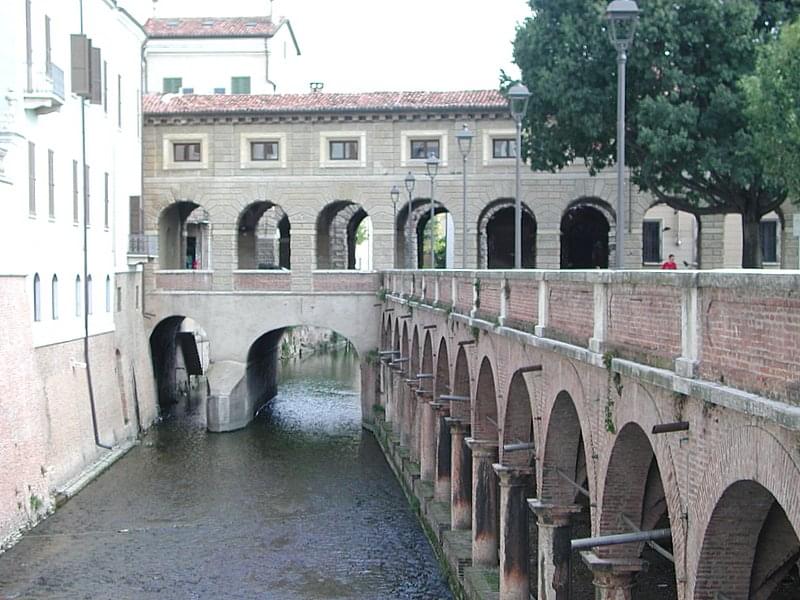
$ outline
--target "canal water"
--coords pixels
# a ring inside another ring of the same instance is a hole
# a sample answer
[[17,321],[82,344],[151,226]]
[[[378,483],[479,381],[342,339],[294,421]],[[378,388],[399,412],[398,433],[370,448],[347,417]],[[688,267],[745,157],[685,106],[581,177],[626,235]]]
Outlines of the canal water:
[[192,407],[167,418],[124,458],[0,558],[0,599],[265,599],[288,600],[339,599],[452,599],[430,547],[373,437],[361,429],[357,362],[353,355],[341,352],[283,364],[278,395],[261,417],[244,430],[225,434],[207,434],[202,418],[203,406]]

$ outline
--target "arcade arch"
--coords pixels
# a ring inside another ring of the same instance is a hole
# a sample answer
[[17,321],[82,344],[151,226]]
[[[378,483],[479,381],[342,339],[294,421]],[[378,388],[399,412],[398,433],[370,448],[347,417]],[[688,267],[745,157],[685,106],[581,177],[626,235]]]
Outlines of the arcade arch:
[[[509,269],[515,266],[515,202],[513,198],[502,198],[489,203],[481,212],[478,221],[478,268],[499,269]],[[536,246],[537,224],[534,214],[526,204],[522,202],[522,229],[521,233],[522,263],[522,268],[536,268]]]
[[316,268],[324,270],[372,270],[372,222],[364,208],[354,202],[346,200],[338,200],[327,205],[320,211],[316,223]]
[[178,201],[164,208],[159,216],[158,224],[159,238],[159,268],[164,269],[211,269],[211,226],[208,212],[197,203],[190,201]]
[[274,269],[278,268],[291,269],[290,248],[290,225],[289,218],[279,205],[266,201],[259,201],[251,204],[243,210],[239,217],[237,231],[238,269]]
[[[430,268],[431,221],[430,216],[430,199],[416,198],[411,203],[411,211],[407,202],[398,212],[395,226],[396,254],[398,262],[397,268]],[[453,268],[454,264],[453,252],[454,222],[448,209],[440,202],[434,201],[433,239],[436,268]]]
[[584,198],[572,202],[567,208],[562,216],[561,225],[561,269],[609,268],[609,251],[615,242],[613,227],[615,216],[610,207],[602,200],[595,198]]

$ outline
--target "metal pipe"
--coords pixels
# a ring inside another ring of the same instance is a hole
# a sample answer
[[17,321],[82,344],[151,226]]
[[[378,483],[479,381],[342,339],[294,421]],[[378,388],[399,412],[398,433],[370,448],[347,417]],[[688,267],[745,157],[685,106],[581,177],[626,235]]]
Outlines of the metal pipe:
[[[645,542],[649,547],[674,564],[674,555],[652,540]],[[620,517],[623,522],[629,527],[638,532],[642,530],[626,515],[621,513]]]
[[535,443],[515,443],[513,444],[507,444],[503,446],[504,452],[509,452],[525,450],[535,450]]
[[473,339],[469,339],[471,340],[466,340],[458,342],[458,345],[461,346],[472,345],[477,343],[477,340]]
[[542,365],[531,365],[533,366],[524,367],[517,370],[518,374],[519,373],[540,372],[543,368]]
[[663,529],[635,532],[577,539],[571,540],[571,549],[576,550],[592,548],[596,547],[645,542],[651,540],[671,538],[671,529]]
[[429,330],[436,329],[438,326],[434,324],[435,325],[427,325],[422,328],[425,330]]
[[448,401],[465,402],[470,402],[470,396],[450,395],[440,395],[438,399]]
[[434,374],[430,373],[417,373],[416,376],[417,379],[432,379],[434,378]]
[[576,482],[560,469],[556,469],[557,474],[568,483],[587,498],[591,498],[589,491]]
[[684,431],[689,430],[690,423],[686,421],[677,421],[679,422],[666,423],[654,425],[652,428],[652,434],[660,434],[680,431]]

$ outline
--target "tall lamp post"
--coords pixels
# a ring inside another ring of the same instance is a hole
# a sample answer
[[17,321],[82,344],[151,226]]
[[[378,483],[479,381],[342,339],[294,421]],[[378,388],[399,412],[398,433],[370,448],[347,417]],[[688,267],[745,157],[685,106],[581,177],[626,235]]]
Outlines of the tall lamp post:
[[439,159],[431,152],[425,162],[426,166],[426,170],[431,182],[430,207],[429,223],[430,229],[430,251],[431,269],[435,269],[434,235],[434,179],[438,172],[439,164]]
[[472,140],[474,135],[469,129],[467,124],[463,124],[462,130],[455,135],[462,158],[463,185],[462,208],[462,255],[461,268],[466,270],[467,252],[467,176],[466,172],[467,158],[471,150]]
[[408,252],[409,244],[412,238],[411,233],[411,219],[412,207],[413,193],[415,185],[415,178],[410,170],[404,180],[404,184],[408,195],[408,203],[406,228],[406,235],[405,250],[404,255],[406,253],[405,268],[413,268],[411,261],[412,252]]
[[390,196],[393,207],[393,219],[392,223],[393,233],[392,237],[393,253],[393,260],[392,267],[397,269],[397,249],[396,240],[397,224],[396,220],[397,216],[397,203],[399,199],[400,191],[397,185],[393,185],[390,191]]
[[527,105],[531,94],[525,84],[517,83],[508,90],[509,109],[516,123],[515,170],[516,177],[515,190],[515,262],[514,269],[522,269],[522,250],[521,246],[522,232],[522,220],[520,182],[521,148],[521,128],[522,120],[527,110]]
[[624,269],[625,223],[624,196],[625,142],[625,90],[626,84],[625,77],[626,71],[627,51],[632,43],[640,12],[635,1],[631,0],[613,0],[607,5],[606,15],[609,25],[609,36],[617,51],[618,80],[617,95],[617,185],[615,269]]

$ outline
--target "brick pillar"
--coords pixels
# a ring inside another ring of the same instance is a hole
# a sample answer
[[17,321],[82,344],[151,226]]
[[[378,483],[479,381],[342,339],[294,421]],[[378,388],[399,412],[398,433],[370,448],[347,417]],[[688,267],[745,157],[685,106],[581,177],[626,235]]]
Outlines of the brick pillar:
[[446,421],[450,428],[451,440],[451,530],[466,530],[471,528],[472,510],[472,458],[470,449],[466,444],[466,436],[469,435],[470,423],[456,418],[448,417]]
[[430,401],[432,395],[432,391],[426,391],[420,397],[419,408],[422,414],[421,419],[420,467],[420,476],[422,481],[431,482],[435,481],[436,469],[436,415]]
[[595,596],[596,600],[634,600],[633,590],[635,586],[635,575],[646,567],[646,563],[638,559],[601,559],[592,551],[583,551],[581,557],[593,573],[593,581],[596,592]]
[[445,403],[431,403],[435,411],[436,427],[436,454],[435,477],[435,500],[441,502],[449,502],[451,498],[451,455],[452,449],[450,428],[446,421],[450,413],[449,405]]
[[401,406],[400,411],[401,415],[400,440],[402,447],[409,448],[411,441],[411,410],[410,405],[411,401],[410,397],[412,393],[405,381],[405,374],[401,371],[399,374],[399,386]]
[[470,438],[466,440],[473,458],[472,471],[472,566],[495,567],[498,563],[498,540],[499,536],[498,517],[498,510],[497,477],[492,466],[498,460],[498,443],[494,441]]
[[544,503],[537,499],[528,500],[529,507],[535,514],[537,519],[538,539],[537,559],[539,574],[538,590],[537,599],[542,600],[569,600],[569,564],[571,552],[570,540],[571,536],[570,518],[572,514],[580,512],[580,507],[576,505],[566,506],[557,506]]
[[413,384],[409,384],[409,406],[411,407],[410,426],[410,440],[411,458],[415,463],[420,463],[420,457],[422,409],[422,398],[416,394],[416,388]]
[[529,545],[528,508],[526,498],[526,491],[531,479],[532,469],[506,467],[500,464],[494,464],[493,467],[500,481],[500,539],[499,548],[500,570],[500,591],[499,600],[529,600]]

